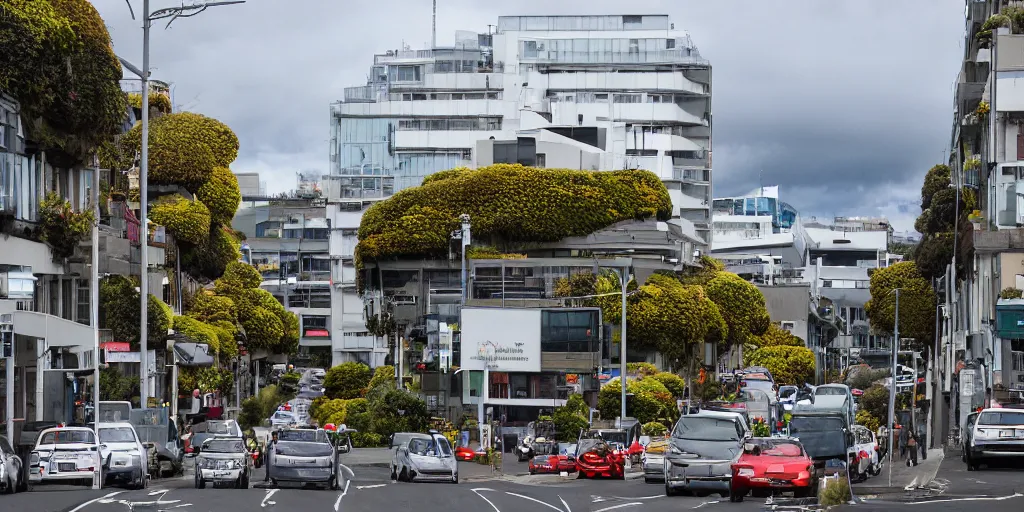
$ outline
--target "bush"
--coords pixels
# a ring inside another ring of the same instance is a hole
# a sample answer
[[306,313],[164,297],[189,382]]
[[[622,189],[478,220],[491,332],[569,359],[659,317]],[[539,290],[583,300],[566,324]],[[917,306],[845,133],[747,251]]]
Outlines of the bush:
[[768,368],[778,385],[795,385],[799,386],[811,381],[815,371],[815,360],[814,353],[809,349],[802,346],[767,346],[745,354],[745,366],[762,366]]
[[[635,418],[642,423],[646,423],[664,418],[675,419],[677,408],[671,394],[663,384],[654,378],[629,379],[626,390],[634,395],[627,400],[627,415]],[[615,418],[619,416],[621,408],[621,382],[620,378],[614,378],[604,385],[598,393],[598,408],[603,418]]]
[[[216,166],[226,167],[236,159],[239,146],[237,136],[225,125],[214,119],[193,112],[181,112],[169,114],[150,121],[149,178],[151,184],[174,185],[181,186],[194,194],[212,177]],[[121,141],[127,154],[134,154],[141,150],[141,122],[122,137]]]
[[647,378],[652,378],[662,383],[672,396],[674,399],[680,399],[684,397],[686,387],[685,380],[675,374],[667,372],[659,372]]
[[847,477],[841,476],[837,478],[830,478],[824,481],[822,489],[820,493],[819,504],[822,506],[832,506],[843,505],[847,503],[851,500],[851,491]]
[[860,409],[870,414],[881,421],[887,422],[889,415],[889,400],[890,394],[889,389],[881,385],[873,385],[864,391],[864,394],[860,397],[859,402]]
[[367,386],[368,389],[372,390],[382,386],[396,387],[396,381],[397,379],[394,366],[388,365],[383,366],[379,366],[374,369],[373,375]]
[[236,314],[234,301],[229,297],[204,293],[200,293],[194,296],[193,300],[188,309],[187,315],[202,321],[210,323],[221,322],[229,322],[234,323],[236,319]]
[[658,437],[665,436],[668,432],[668,428],[663,424],[659,422],[649,422],[642,425],[641,430],[642,435],[654,437]]
[[645,376],[652,376],[659,373],[657,366],[651,363],[644,362],[634,363],[627,363],[627,371],[630,375]]
[[354,448],[372,448],[386,446],[387,442],[387,438],[376,433],[359,431],[352,433],[350,437]]
[[793,346],[802,347],[806,346],[805,342],[800,338],[787,330],[781,328],[774,324],[770,324],[768,328],[764,334],[753,339],[753,344],[759,347],[776,346]]
[[166,227],[169,232],[174,236],[176,241],[197,245],[203,243],[209,236],[211,217],[209,209],[200,201],[190,201],[178,195],[164,197],[149,210],[150,219],[155,223]]
[[884,421],[874,416],[866,410],[862,409],[857,412],[855,419],[856,423],[864,426],[873,432],[877,431],[883,422]]
[[350,399],[361,397],[371,380],[371,370],[367,365],[356,362],[346,362],[331,368],[327,371],[324,381],[325,395],[331,398]]
[[263,425],[276,410],[279,405],[291,399],[293,395],[284,393],[275,385],[271,385],[260,389],[259,394],[255,396],[245,399],[242,404],[242,410],[239,417],[240,426],[244,429]]
[[216,353],[220,351],[220,339],[216,330],[212,326],[188,316],[175,316],[173,322],[173,328],[176,332],[185,336],[191,341],[195,343],[207,344],[212,352]]
[[241,201],[241,193],[236,176],[226,167],[216,166],[213,170],[209,180],[199,188],[196,197],[209,208],[213,222],[224,225],[230,225]]
[[71,203],[52,191],[46,197],[39,207],[39,220],[41,228],[41,238],[50,248],[55,260],[62,260],[73,256],[78,245],[91,233],[95,219],[93,209],[87,209],[77,212],[72,208]]
[[291,371],[281,375],[279,384],[283,390],[294,392],[298,390],[298,384],[301,379],[301,373]]
[[[149,106],[152,110],[154,108],[160,112],[167,114],[172,112],[172,105],[169,96],[163,93],[155,92],[151,90],[149,96]],[[143,100],[141,93],[129,93],[127,99],[129,106],[135,109],[141,109]]]
[[703,287],[708,298],[717,305],[729,329],[727,340],[732,344],[745,344],[753,337],[763,335],[771,324],[769,318],[763,294],[756,286],[733,273],[720,271]]
[[227,295],[238,294],[241,290],[252,289],[259,289],[263,279],[261,275],[257,269],[251,265],[241,261],[233,261],[227,264],[223,276],[215,283],[215,291],[219,294]]
[[468,214],[472,219],[474,238],[483,241],[493,239],[511,243],[555,241],[571,236],[583,236],[623,220],[654,218],[669,220],[672,210],[671,198],[659,178],[648,171],[621,171],[597,172],[556,169],[540,169],[507,164],[498,164],[474,170],[462,170],[446,173],[444,178],[427,180],[422,186],[404,190],[387,200],[376,203],[363,216],[359,231],[359,251],[362,258],[447,253],[450,233],[458,226],[459,214]]
[[556,434],[556,439],[560,442],[573,442],[578,439],[580,431],[587,428],[589,424],[589,413],[590,409],[583,399],[582,395],[577,394],[573,394],[568,397],[565,405],[554,409],[551,419],[554,425]]

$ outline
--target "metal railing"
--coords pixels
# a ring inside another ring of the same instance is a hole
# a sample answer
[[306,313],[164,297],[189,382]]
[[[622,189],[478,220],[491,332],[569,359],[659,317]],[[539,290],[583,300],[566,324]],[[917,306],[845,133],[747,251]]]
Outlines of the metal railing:
[[598,64],[643,63],[668,63],[702,65],[708,65],[708,61],[698,56],[694,56],[692,51],[684,49],[665,50],[630,52],[572,52],[548,50],[532,52],[522,52],[520,60],[524,62],[549,63]]
[[348,87],[344,88],[344,100],[346,103],[353,102],[373,102],[380,101],[382,97],[386,96],[388,88],[379,86],[357,86],[355,87]]
[[683,166],[675,165],[673,167],[673,179],[677,180],[701,183],[706,183],[710,182],[710,173],[705,169],[699,169],[687,168]]

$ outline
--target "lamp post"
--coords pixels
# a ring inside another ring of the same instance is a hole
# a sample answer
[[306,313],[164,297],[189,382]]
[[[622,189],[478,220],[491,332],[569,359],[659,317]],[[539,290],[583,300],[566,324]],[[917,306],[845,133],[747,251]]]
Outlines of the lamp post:
[[[162,9],[150,13],[150,0],[143,0],[143,11],[141,17],[143,24],[143,59],[142,70],[120,57],[118,57],[123,66],[141,79],[142,96],[141,115],[141,151],[139,169],[141,239],[140,276],[140,295],[141,303],[140,326],[140,407],[147,407],[149,394],[148,383],[148,294],[148,239],[149,235],[148,218],[148,182],[149,98],[150,52],[150,30],[153,21],[170,18],[165,28],[169,28],[176,19],[196,16],[210,7],[230,5],[245,3],[245,0],[236,0],[200,3]],[[128,5],[134,20],[134,14],[129,1]]]
[[[616,273],[620,280],[621,292],[621,330],[620,353],[620,382],[621,386],[620,405],[620,428],[622,428],[622,422],[626,419],[627,401],[627,288],[629,277],[628,269],[633,261],[627,259],[620,263],[617,261],[615,266],[611,267]],[[600,262],[595,259],[594,268],[594,275],[597,276],[601,267]]]
[[471,243],[471,220],[469,214],[461,214],[459,218],[461,225],[461,278],[462,306],[465,306],[468,299],[468,295],[467,270],[466,265],[467,261],[466,252]]
[[897,384],[896,378],[897,374],[897,360],[899,345],[899,301],[900,289],[896,288],[889,293],[895,293],[895,305],[894,336],[892,346],[892,353],[891,380],[889,402],[889,414],[888,421],[889,441],[888,443],[889,459],[888,483],[891,488],[892,482],[892,471],[894,443],[895,407],[896,388]]

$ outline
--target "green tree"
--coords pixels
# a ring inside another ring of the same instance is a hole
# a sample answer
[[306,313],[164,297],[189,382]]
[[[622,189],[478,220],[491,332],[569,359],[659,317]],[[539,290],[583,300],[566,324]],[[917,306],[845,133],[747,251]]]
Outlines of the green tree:
[[582,395],[577,394],[573,394],[568,397],[565,405],[557,408],[553,411],[552,418],[556,432],[556,437],[559,442],[569,442],[574,441],[578,438],[580,431],[587,428],[589,424],[589,413],[590,409],[584,401]]
[[366,387],[371,390],[383,386],[396,387],[396,376],[395,367],[390,365],[386,365],[382,366],[379,366],[374,369],[373,375]]
[[347,362],[331,368],[327,371],[324,382],[325,395],[331,398],[350,399],[361,397],[369,385],[371,378],[371,370],[367,365],[356,362]]
[[749,366],[762,366],[768,369],[778,384],[783,385],[802,385],[811,381],[815,371],[815,360],[813,352],[808,348],[801,346],[786,346],[766,346],[745,354],[745,364]]
[[865,306],[872,328],[881,333],[893,335],[895,323],[895,290],[899,289],[899,300],[900,312],[899,317],[901,338],[914,338],[918,347],[925,350],[930,346],[934,333],[936,308],[934,291],[931,285],[923,278],[918,270],[915,262],[900,262],[885,268],[876,269],[870,274],[870,299]]
[[890,393],[887,387],[880,385],[873,385],[866,390],[859,400],[860,409],[869,413],[874,417],[886,422],[888,418],[889,405],[889,397]]
[[741,346],[749,342],[754,337],[764,334],[771,324],[763,294],[755,285],[730,272],[719,271],[704,287],[707,297],[717,305],[728,327],[728,333],[726,340],[730,346]]
[[951,182],[951,169],[946,165],[940,164],[934,166],[926,173],[921,191],[921,210],[927,210],[931,205],[932,200],[936,193],[950,188]]
[[673,373],[667,372],[659,372],[649,377],[662,383],[672,396],[673,398],[680,399],[685,396],[686,383],[681,377]]
[[796,346],[803,347],[806,345],[803,340],[789,331],[781,328],[774,324],[770,324],[765,333],[752,340],[754,345],[758,347],[777,346]]
[[[627,392],[632,395],[627,397],[627,415],[636,419],[642,423],[664,419],[675,420],[677,408],[672,395],[664,385],[656,379],[652,378],[630,379],[627,385]],[[617,418],[621,411],[621,382],[620,378],[614,378],[604,385],[598,393],[598,408],[603,419]]]

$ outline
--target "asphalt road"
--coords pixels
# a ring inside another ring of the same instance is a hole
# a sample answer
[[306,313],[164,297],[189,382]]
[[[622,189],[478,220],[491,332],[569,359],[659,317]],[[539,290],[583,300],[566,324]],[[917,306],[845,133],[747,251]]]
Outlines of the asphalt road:
[[623,510],[649,512],[726,508],[737,511],[762,510],[764,500],[750,499],[739,505],[718,497],[665,497],[662,485],[644,484],[642,479],[621,481],[564,479],[553,475],[546,479],[534,477],[525,483],[499,479],[464,481],[457,485],[442,483],[397,483],[390,481],[388,469],[373,467],[354,467],[352,476],[343,481],[341,491],[294,488],[264,488],[259,470],[251,489],[194,489],[192,476],[153,481],[147,490],[133,491],[116,488],[97,490],[63,487],[37,487],[28,493],[0,496],[0,510],[23,510],[35,512],[112,512],[145,511],[218,512],[268,510],[315,512],[414,510],[418,512],[449,512],[459,510],[506,512],[554,510],[560,512],[607,512]]

